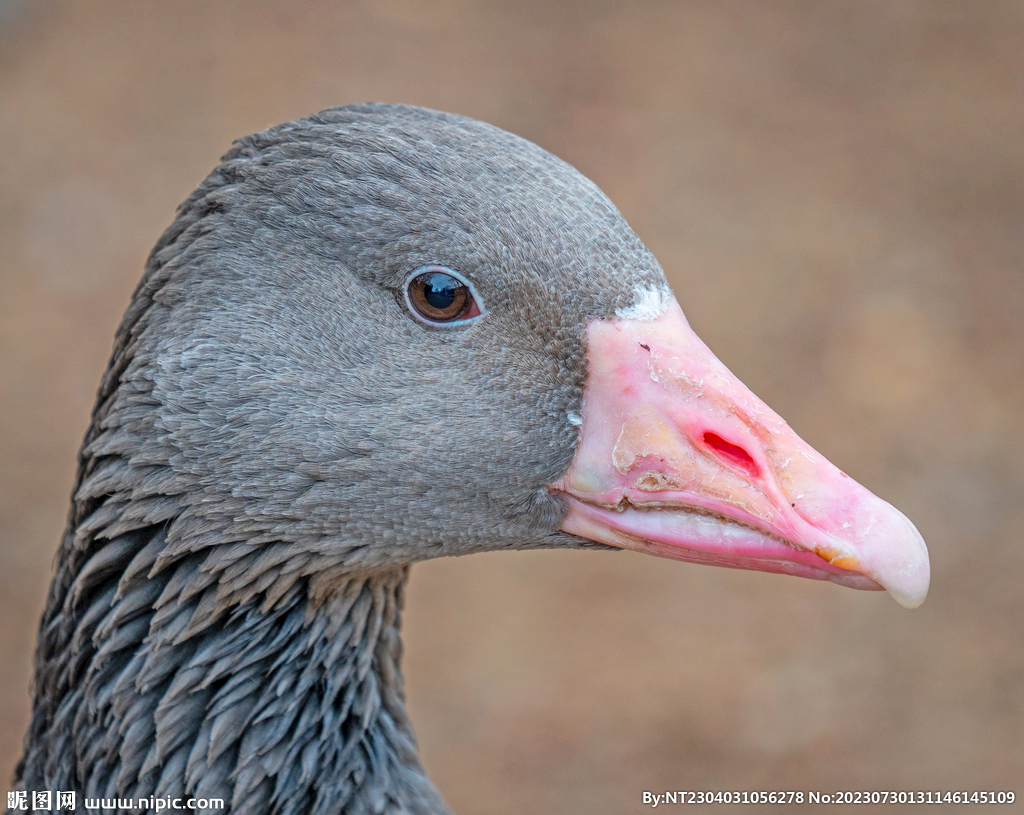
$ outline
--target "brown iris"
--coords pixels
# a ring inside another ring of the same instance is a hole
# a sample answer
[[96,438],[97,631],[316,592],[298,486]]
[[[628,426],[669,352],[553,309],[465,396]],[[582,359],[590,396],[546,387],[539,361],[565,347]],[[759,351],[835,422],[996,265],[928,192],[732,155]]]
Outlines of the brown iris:
[[463,281],[442,271],[428,271],[413,277],[408,286],[408,296],[410,305],[422,318],[431,322],[446,323],[475,316],[480,313],[468,287]]

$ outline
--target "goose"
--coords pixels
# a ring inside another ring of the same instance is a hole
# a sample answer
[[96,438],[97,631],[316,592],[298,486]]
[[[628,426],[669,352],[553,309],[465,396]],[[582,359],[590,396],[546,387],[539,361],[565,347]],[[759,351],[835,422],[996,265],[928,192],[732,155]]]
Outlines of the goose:
[[33,710],[15,780],[18,789],[74,791],[79,799],[191,799],[200,810],[238,815],[450,813],[422,766],[404,701],[399,623],[409,568],[422,560],[494,550],[543,548],[628,549],[688,562],[797,575],[866,590],[886,589],[906,608],[922,603],[929,581],[928,551],[911,521],[816,453],[724,367],[691,330],[659,264],[596,184],[530,141],[470,118],[402,105],[368,104],[336,108],[241,138],[185,202],[154,248],[119,328],[78,460],[77,482],[38,636],[32,691]]

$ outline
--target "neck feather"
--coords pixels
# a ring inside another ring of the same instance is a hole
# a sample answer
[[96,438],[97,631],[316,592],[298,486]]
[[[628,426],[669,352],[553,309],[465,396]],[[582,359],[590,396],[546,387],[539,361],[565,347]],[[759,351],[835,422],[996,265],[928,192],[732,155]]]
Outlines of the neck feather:
[[[449,812],[422,770],[404,705],[399,628],[407,566],[368,574],[341,574],[311,590],[309,580],[298,579],[269,603],[266,590],[236,605],[219,602],[216,582],[197,592],[204,559],[195,555],[147,577],[163,546],[163,528],[130,531],[98,544],[70,582],[59,571],[40,635],[34,693],[35,711],[18,777],[25,789],[75,789],[86,798],[167,796],[223,799],[231,813],[419,813],[435,815]],[[62,558],[62,568],[82,558]]]

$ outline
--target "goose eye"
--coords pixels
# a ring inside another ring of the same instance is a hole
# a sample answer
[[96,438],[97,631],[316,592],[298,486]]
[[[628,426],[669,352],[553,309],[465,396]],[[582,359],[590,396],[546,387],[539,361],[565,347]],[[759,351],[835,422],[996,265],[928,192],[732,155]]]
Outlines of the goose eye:
[[468,286],[462,280],[440,269],[435,269],[422,272],[411,279],[407,288],[408,303],[416,313],[425,320],[435,323],[449,323],[477,316],[481,313]]

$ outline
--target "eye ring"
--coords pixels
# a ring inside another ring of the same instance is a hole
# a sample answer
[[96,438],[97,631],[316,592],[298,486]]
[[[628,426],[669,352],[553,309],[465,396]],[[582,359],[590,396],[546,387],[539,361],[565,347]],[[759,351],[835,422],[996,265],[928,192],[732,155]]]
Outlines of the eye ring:
[[474,321],[484,313],[479,304],[479,299],[472,284],[452,269],[437,265],[418,268],[405,279],[404,294],[406,305],[415,318],[428,325],[441,327],[461,325]]

